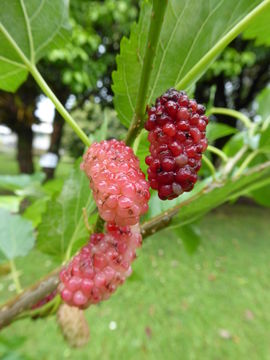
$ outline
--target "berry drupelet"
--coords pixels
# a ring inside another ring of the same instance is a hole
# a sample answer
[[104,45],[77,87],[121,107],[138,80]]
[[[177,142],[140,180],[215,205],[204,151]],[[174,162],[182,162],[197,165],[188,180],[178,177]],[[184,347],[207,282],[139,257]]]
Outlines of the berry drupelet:
[[146,130],[149,131],[148,138],[150,145],[150,155],[146,157],[145,161],[148,166],[148,178],[151,188],[157,190],[160,199],[164,200],[169,199],[173,199],[185,192],[192,190],[197,180],[197,173],[201,166],[202,153],[207,149],[207,140],[205,136],[205,130],[208,123],[208,118],[205,114],[205,107],[194,100],[188,98],[184,91],[178,91],[172,88],[165,92],[161,97],[157,98],[155,105],[148,109],[148,119],[145,125]]
[[83,309],[93,304],[99,303],[100,301],[108,299],[118,286],[124,283],[125,279],[132,274],[131,263],[136,257],[136,249],[140,247],[142,243],[142,239],[138,225],[130,227],[121,227],[111,224],[107,224],[107,231],[105,234],[99,233],[92,234],[89,243],[82,248],[66,267],[64,267],[60,273],[60,281],[59,290],[62,298],[68,305],[77,307]]
[[114,223],[120,226],[128,226],[137,224],[141,215],[147,212],[148,208],[148,201],[150,197],[149,188],[149,184],[146,180],[144,174],[140,169],[139,159],[134,155],[133,150],[122,141],[110,140],[92,144],[84,156],[84,160],[81,166],[90,180],[90,186],[101,217],[107,222]]

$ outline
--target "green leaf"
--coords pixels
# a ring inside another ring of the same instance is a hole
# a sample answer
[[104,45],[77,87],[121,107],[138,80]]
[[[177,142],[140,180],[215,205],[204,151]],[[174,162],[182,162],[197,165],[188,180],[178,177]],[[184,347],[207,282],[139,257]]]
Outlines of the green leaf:
[[172,221],[172,228],[176,227],[180,227],[194,222],[213,209],[231,200],[243,195],[248,195],[252,192],[263,187],[267,184],[269,184],[270,168],[269,162],[265,163],[265,167],[256,172],[246,174],[239,178],[231,179],[224,183],[215,183],[211,186],[210,179],[206,179],[198,184],[196,186],[192,192],[184,194],[177,199],[170,201],[160,201],[154,193],[150,200],[149,213],[144,217],[143,221],[148,221],[153,217],[158,215],[163,212],[171,210],[178,205],[182,206]]
[[42,217],[42,221],[38,228],[37,247],[43,252],[53,255],[62,260],[63,260],[70,243],[73,243],[72,247],[74,251],[80,247],[83,243],[87,241],[89,235],[85,226],[83,216],[83,209],[85,206],[88,216],[96,208],[89,187],[89,181],[83,171],[80,170],[79,165],[82,159],[79,159],[66,182],[64,184],[62,191],[56,199],[48,202],[46,212]]
[[263,187],[262,187],[252,192],[251,193],[252,198],[259,204],[266,207],[270,207],[270,185],[268,185]]
[[250,26],[247,29],[243,34],[243,38],[246,39],[254,39],[257,46],[263,45],[268,46],[270,46],[270,29],[269,25],[270,13],[270,2],[266,10],[263,12],[251,22]]
[[46,212],[47,206],[47,204],[50,198],[48,197],[44,197],[40,199],[39,199],[34,202],[29,206],[27,208],[23,214],[23,218],[27,219],[31,221],[34,228],[35,228],[41,223],[42,219],[42,215]]
[[64,181],[65,180],[61,178],[57,178],[45,182],[45,183],[42,187],[43,191],[50,197],[53,197],[59,194],[63,186]]
[[0,196],[0,208],[3,208],[9,210],[9,211],[14,213],[19,211],[20,201],[21,203],[22,198],[17,196]]
[[107,137],[108,128],[109,118],[108,111],[106,108],[103,113],[104,119],[101,126],[97,130],[94,135],[95,136],[91,136],[91,140],[92,142],[94,141],[99,142],[106,139]]
[[193,254],[197,249],[200,244],[201,240],[200,232],[198,227],[193,224],[191,224],[183,226],[178,226],[177,221],[175,221],[175,219],[172,222],[172,227],[171,225],[169,229],[173,230],[176,235],[181,239],[187,252],[191,254]]
[[33,228],[30,222],[18,215],[13,215],[8,211],[4,209],[0,209],[0,250],[6,258],[10,260],[16,257],[21,256],[25,256],[32,248],[34,244],[35,240],[33,233]]
[[[216,44],[224,36],[261,1],[255,0],[238,0],[236,6],[234,0],[221,1],[217,0],[210,1],[184,0],[169,0],[153,65],[147,99],[149,105],[168,88],[176,85]],[[117,70],[113,75],[113,86],[115,107],[122,123],[126,126],[130,124],[134,111],[137,98],[145,50],[151,14],[151,2],[145,1],[142,7],[138,24],[132,26],[130,37],[122,39],[120,54],[117,58]],[[203,74],[211,63],[209,60],[206,66],[201,67],[199,76]],[[189,87],[195,82],[194,77],[185,87]],[[220,46],[219,53],[224,49]]]
[[220,138],[237,133],[237,129],[234,128],[228,125],[221,123],[210,122],[207,126],[207,128],[206,135],[209,142],[210,143],[211,143]]
[[151,197],[149,201],[149,209],[145,216],[143,217],[143,221],[147,221],[163,212],[188,200],[192,197],[201,192],[204,187],[213,180],[212,179],[211,177],[208,178],[201,181],[197,182],[194,188],[191,192],[186,192],[176,199],[170,200],[161,201],[158,196],[157,191],[151,191]]
[[270,111],[269,107],[270,99],[270,87],[268,86],[260,92],[260,93],[256,98],[256,102],[257,108],[256,110],[257,114],[261,116],[261,120],[260,121],[262,130],[260,134],[259,147],[261,149],[270,151]]
[[211,210],[231,199],[247,193],[252,190],[253,187],[258,187],[260,182],[264,183],[265,179],[269,179],[270,172],[270,168],[268,167],[263,170],[247,175],[243,175],[242,177],[235,179],[231,179],[223,185],[218,186],[212,190],[204,193],[194,201],[188,204],[181,209],[175,221],[177,221],[178,225],[185,225],[193,222]]
[[257,108],[256,110],[257,114],[261,115],[263,121],[267,119],[269,117],[270,113],[269,105],[270,99],[270,86],[264,88],[256,98]]
[[259,147],[262,149],[270,149],[270,126],[268,126],[265,130],[261,132],[260,140],[259,143]]
[[32,175],[23,174],[19,175],[0,175],[0,188],[4,190],[8,190],[12,191],[23,190],[23,189],[32,187],[36,185],[38,185],[43,181],[45,177],[44,173],[39,172]]
[[229,139],[229,141],[224,145],[223,150],[229,158],[233,156],[244,146],[245,142],[245,136],[243,132],[238,132],[240,133],[237,133]]
[[138,139],[139,141],[138,148],[136,152],[136,156],[139,158],[140,162],[140,167],[142,171],[146,174],[147,170],[147,166],[145,162],[145,158],[149,155],[149,147],[150,145],[147,139],[148,133],[147,131],[143,129]]
[[28,72],[27,65],[34,64],[50,50],[55,47],[60,47],[67,40],[68,30],[68,0],[63,0],[1,0],[0,25],[0,88],[7,91],[15,91],[26,79]]

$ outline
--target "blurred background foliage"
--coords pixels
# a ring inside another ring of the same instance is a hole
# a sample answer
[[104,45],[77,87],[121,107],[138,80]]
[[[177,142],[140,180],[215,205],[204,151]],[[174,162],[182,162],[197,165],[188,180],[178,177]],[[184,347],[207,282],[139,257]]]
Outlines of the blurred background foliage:
[[[102,112],[105,107],[112,108],[111,72],[115,69],[115,58],[119,50],[121,38],[129,33],[130,24],[137,19],[139,9],[138,2],[133,0],[121,1],[106,0],[101,2],[97,1],[78,0],[70,2],[70,22],[72,27],[71,40],[63,48],[51,51],[48,56],[39,63],[39,68],[60,101],[77,116],[80,123],[86,129],[88,134],[102,122]],[[31,77],[26,81],[15,94],[0,91],[0,123],[9,127],[18,136],[17,147],[17,158],[20,172],[27,173],[33,173],[35,169],[33,158],[33,124],[41,122],[35,112],[41,99],[41,91]],[[59,155],[64,125],[63,121],[59,114],[55,113],[53,121],[53,126],[48,151]],[[78,149],[73,149],[76,142],[72,135],[70,145],[68,140],[63,142],[69,149],[73,148],[71,155],[76,155],[81,152],[81,147],[78,142]],[[49,171],[47,177],[53,177],[53,171]],[[115,134],[114,124],[110,134]],[[94,125],[97,117],[101,120]],[[67,140],[71,133],[67,130]],[[6,172],[3,167],[0,172]],[[96,115],[92,119],[93,111]],[[90,100],[93,106],[89,105]]]
[[[113,96],[111,88],[111,73],[116,67],[115,58],[119,50],[121,37],[129,35],[130,25],[137,20],[139,12],[138,2],[134,0],[118,1],[109,0],[97,1],[77,0],[70,3],[70,21],[72,28],[70,41],[62,48],[51,51],[46,58],[39,63],[40,70],[57,96],[87,133],[93,133],[103,121],[104,109],[108,109],[109,124],[108,137],[122,137],[123,129],[116,117],[112,102]],[[259,41],[249,40],[238,37],[211,66],[197,84],[194,95],[198,101],[217,107],[227,107],[244,112],[254,119],[258,119],[255,100],[256,96],[266,87],[270,79],[270,48],[264,45],[264,38]],[[53,118],[52,130],[49,136],[47,149],[39,151],[33,149],[34,137],[33,125],[41,122],[36,110],[43,98],[39,89],[30,76],[27,81],[19,89],[15,94],[0,91],[0,123],[7,126],[17,137],[17,155],[18,167],[14,164],[9,163],[5,169],[5,156],[0,153],[1,173],[18,171],[30,174],[39,169],[38,157],[35,162],[34,156],[47,151],[55,154],[59,157],[64,154],[64,159],[68,161],[68,157],[77,157],[82,153],[83,147],[70,129],[66,126],[58,113],[54,113]],[[236,120],[228,116],[220,115],[216,118],[212,116],[212,121],[222,122],[234,127],[238,126]],[[55,168],[45,169],[48,178],[53,178]],[[217,140],[216,146],[221,147],[226,143],[228,137]]]
[[[53,319],[20,322],[16,328],[7,328],[0,337],[0,359],[35,359],[38,352],[43,359],[76,358],[88,359],[91,349],[94,358],[111,358],[119,353],[122,359],[144,358],[153,359],[178,358],[180,349],[185,359],[209,359],[219,353],[221,359],[234,358],[268,359],[268,330],[269,325],[268,304],[269,294],[267,283],[269,277],[268,210],[253,206],[248,208],[242,203],[221,208],[201,219],[199,232],[197,223],[154,235],[145,244],[128,285],[109,301],[87,312],[87,317],[95,326],[91,347],[77,351],[70,349],[61,337]],[[78,201],[84,204],[89,192],[87,180],[79,170],[73,172],[73,162],[84,152],[84,146],[58,113],[49,114],[49,104],[30,75],[26,82],[13,94],[0,91],[0,124],[8,127],[17,138],[11,146],[0,142],[0,228],[6,229],[6,223],[20,217],[9,213],[20,213],[21,228],[14,232],[28,250],[33,246],[32,251],[22,260],[18,251],[11,254],[16,260],[23,286],[27,286],[60,264],[49,255],[52,248],[56,253],[60,235],[53,232],[49,234],[46,230],[61,227],[72,235],[83,232],[84,240],[87,236],[81,213],[75,220],[73,212]],[[139,2],[134,0],[100,1],[78,0],[70,2],[70,22],[72,29],[70,40],[64,47],[51,51],[37,66],[57,96],[88,135],[98,139],[124,136],[125,129],[118,120],[113,105],[111,74],[116,68],[116,56],[119,52],[121,37],[129,35],[130,27],[139,17]],[[212,115],[208,131],[209,142],[224,151],[226,156],[233,156],[246,144],[257,153],[249,165],[259,164],[269,159],[270,140],[270,86],[270,52],[268,30],[256,23],[243,35],[234,40],[210,67],[194,88],[194,97],[209,107],[218,107],[235,109],[248,116],[254,123],[262,125],[263,132],[250,135],[241,122],[227,115]],[[206,212],[229,199],[233,203],[242,194],[230,192],[235,184],[229,182],[222,188],[217,188],[213,196],[206,194],[185,209],[176,220],[182,222],[195,215],[199,205]],[[1,301],[5,301],[15,290],[11,275],[11,268],[0,250]],[[248,197],[259,204],[270,208],[270,191],[268,182],[264,187],[248,189]],[[60,158],[56,168],[42,168],[39,158],[49,152]],[[161,212],[173,204],[161,203],[153,193],[148,218]],[[137,153],[145,170],[144,158],[147,150],[146,133],[142,132]],[[216,166],[221,162],[220,158],[207,151],[207,155]],[[29,232],[30,224],[38,237],[35,247]],[[200,173],[204,179],[211,174],[205,163]],[[43,134],[38,126],[51,123],[51,130]],[[47,145],[42,148],[38,146],[43,135],[47,137]],[[26,325],[33,336],[21,336]],[[94,222],[97,213],[91,212],[90,223]],[[75,250],[83,243],[78,237]],[[203,181],[193,190],[199,192]],[[39,108],[42,103],[43,115],[41,119]],[[268,154],[258,152],[262,149],[268,149]],[[60,220],[66,208],[66,219]],[[83,185],[83,190],[78,192],[78,184]],[[228,302],[228,288],[232,296]],[[52,351],[48,356],[48,342]],[[95,206],[90,200],[89,209]],[[183,250],[188,250],[192,257]]]

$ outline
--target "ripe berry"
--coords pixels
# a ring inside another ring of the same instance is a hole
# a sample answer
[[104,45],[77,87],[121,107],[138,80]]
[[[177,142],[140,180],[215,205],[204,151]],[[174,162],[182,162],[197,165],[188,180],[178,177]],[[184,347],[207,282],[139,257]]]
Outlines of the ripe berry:
[[159,196],[162,200],[175,198],[186,191],[191,191],[197,179],[197,173],[201,166],[201,161],[202,153],[207,149],[207,140],[205,137],[205,130],[208,123],[208,119],[205,115],[205,107],[194,100],[190,100],[184,91],[179,92],[174,89],[169,89],[167,92],[157,99],[155,105],[148,110],[148,119],[144,127],[149,131],[148,138],[150,145],[150,155],[145,159],[146,163],[149,167],[147,172],[151,188],[157,190]]
[[124,142],[113,139],[108,141],[103,141],[100,143],[93,143],[89,148],[85,155],[81,166],[90,180],[90,187],[93,191],[93,195],[97,205],[100,215],[105,221],[114,223],[120,226],[133,225],[137,224],[141,215],[148,211],[148,201],[150,197],[149,189],[149,185],[143,173],[140,169],[139,160],[134,154],[132,149],[126,146]]
[[130,227],[119,227],[113,224],[108,224],[106,234],[92,234],[89,243],[82,248],[66,267],[64,267],[60,273],[60,281],[59,290],[62,298],[68,305],[77,307],[82,309],[86,308],[92,304],[98,303],[109,298],[116,288],[124,282],[127,277],[132,274],[131,263],[136,257],[136,249],[141,246],[142,239],[138,225]]

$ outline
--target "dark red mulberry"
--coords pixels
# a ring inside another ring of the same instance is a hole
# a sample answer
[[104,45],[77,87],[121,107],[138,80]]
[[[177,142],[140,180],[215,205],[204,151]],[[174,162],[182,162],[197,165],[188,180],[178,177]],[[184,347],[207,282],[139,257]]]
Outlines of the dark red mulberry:
[[157,99],[155,105],[148,109],[148,119],[144,127],[149,131],[148,138],[150,145],[150,156],[147,156],[146,163],[149,167],[148,172],[148,178],[152,189],[158,190],[159,197],[163,200],[175,198],[184,192],[192,190],[197,179],[197,173],[201,166],[202,153],[207,149],[207,140],[205,136],[205,130],[208,123],[208,119],[205,115],[205,107],[194,100],[189,98],[184,91],[178,91],[172,88]]

